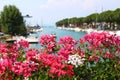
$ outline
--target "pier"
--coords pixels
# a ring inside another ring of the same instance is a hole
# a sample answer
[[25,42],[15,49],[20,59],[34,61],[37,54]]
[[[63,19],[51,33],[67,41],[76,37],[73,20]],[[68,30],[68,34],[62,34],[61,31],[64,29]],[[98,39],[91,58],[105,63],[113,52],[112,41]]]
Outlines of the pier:
[[25,40],[29,42],[30,43],[38,43],[38,39],[34,37],[28,37],[28,38],[21,36],[15,36],[6,40],[7,43],[13,43],[14,41],[21,40]]

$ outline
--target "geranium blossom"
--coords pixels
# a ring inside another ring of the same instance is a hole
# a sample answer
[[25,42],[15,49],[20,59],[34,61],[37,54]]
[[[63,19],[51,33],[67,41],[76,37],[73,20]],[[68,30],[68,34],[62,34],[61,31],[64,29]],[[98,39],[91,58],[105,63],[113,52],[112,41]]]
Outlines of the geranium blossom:
[[111,54],[113,53],[107,52],[106,52],[103,57],[106,58],[112,58],[115,57]]
[[29,42],[25,40],[21,40],[23,39],[16,41],[13,43],[16,44],[18,47],[25,48],[29,47]]
[[73,54],[75,55],[69,55],[68,62],[68,64],[72,64],[73,65],[76,67],[78,67],[80,65],[84,63],[85,58],[83,58],[77,54]]
[[67,60],[69,55],[72,54],[73,50],[69,50],[65,48],[61,48],[58,53],[59,55],[63,56],[65,60]]
[[100,33],[94,32],[95,33],[88,34],[84,36],[84,40],[90,44],[90,46],[94,46],[94,48],[100,48],[101,44],[102,45],[106,47],[111,47],[113,45],[117,45],[117,41],[118,43],[119,41],[118,37],[116,37],[112,34],[105,32]]
[[26,59],[28,60],[32,60],[32,61],[36,59],[37,55],[39,52],[38,50],[34,49],[30,49],[26,51]]
[[42,45],[50,44],[51,43],[55,43],[56,41],[56,37],[53,35],[44,35],[40,37],[40,39],[39,43]]
[[56,42],[56,37],[53,35],[44,35],[40,37],[40,39],[39,43],[43,46],[44,46],[47,52],[52,52],[56,45],[55,46]]
[[0,74],[4,73],[6,68],[5,67],[3,64],[3,59],[1,57],[0,62]]
[[93,61],[98,62],[100,60],[100,56],[96,55],[96,53],[94,53],[94,54],[90,56],[88,60],[91,61],[92,61],[95,62]]
[[13,65],[12,69],[11,69],[15,74],[19,75],[23,75],[24,77],[28,77],[32,75],[31,72],[36,70],[35,65],[35,63],[30,63],[32,62],[24,61],[26,62],[21,63],[23,62],[15,62]]
[[[73,74],[74,74],[72,65],[67,65],[65,62],[63,62],[64,59],[60,56],[55,56],[57,55],[42,53],[44,54],[40,54],[39,58],[39,62],[40,61],[45,65],[43,66],[50,67],[49,75],[53,77],[57,77],[55,76],[59,77],[67,75],[69,76],[73,76]],[[71,68],[69,67],[71,66]],[[53,63],[54,63],[54,64],[53,65]],[[65,68],[66,68],[66,69],[65,70]]]
[[66,36],[62,38],[61,37],[58,43],[60,44],[61,48],[58,53],[58,54],[62,56],[67,60],[69,55],[74,53],[75,49],[75,45],[77,44],[77,40],[76,42],[72,37],[68,36]]
[[65,46],[69,44],[69,45],[74,46],[76,46],[74,45],[78,43],[73,39],[73,38],[69,36],[65,36],[65,37],[60,38],[59,42],[57,43],[62,44]]
[[[102,64],[104,64],[101,59],[105,59],[103,61],[105,62],[105,60],[112,61],[114,62],[109,65],[110,64],[105,63],[105,64],[111,66],[112,64],[114,68],[112,69],[118,70],[119,68],[117,64],[119,64],[120,54],[120,36],[115,36],[115,35],[104,32],[100,33],[94,32],[96,33],[87,34],[82,38],[77,41],[72,38],[73,37],[68,36],[62,37],[57,43],[56,41],[56,37],[53,35],[45,35],[41,36],[39,43],[42,45],[42,48],[39,50],[31,48],[29,50],[29,43],[26,41],[25,40],[15,41],[14,44],[0,44],[0,80],[11,80],[19,78],[22,79],[30,79],[30,78],[34,79],[42,76],[42,80],[44,76],[48,78],[56,79],[60,79],[64,77],[65,79],[71,77],[71,79],[79,77],[81,79],[85,79],[88,74],[90,75],[93,74],[94,72],[92,73],[92,70],[95,71],[94,67],[96,67],[101,64],[100,68],[103,69],[105,67],[101,68]],[[91,67],[91,64],[93,64],[95,65]],[[79,70],[76,72],[74,71]],[[37,76],[35,75],[36,73],[37,75]],[[83,70],[86,69],[88,70]],[[80,76],[82,75],[83,77]],[[90,67],[89,65],[90,63]],[[90,70],[90,74],[89,73]]]

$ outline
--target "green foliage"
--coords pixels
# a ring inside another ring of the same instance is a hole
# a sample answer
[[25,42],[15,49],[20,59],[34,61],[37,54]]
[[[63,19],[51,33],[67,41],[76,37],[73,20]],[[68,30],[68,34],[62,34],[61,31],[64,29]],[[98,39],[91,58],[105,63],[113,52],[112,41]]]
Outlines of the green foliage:
[[66,19],[64,19],[56,23],[57,26],[62,26],[67,27],[68,25],[68,21],[69,21],[67,17]]
[[113,16],[116,14],[113,14],[114,12],[110,10],[104,12],[102,12],[99,17],[100,19],[100,21],[111,22],[113,22]]
[[91,22],[96,22],[97,20],[97,18],[99,14],[97,13],[93,13],[95,14],[92,14],[86,17],[86,22],[90,23]]
[[4,6],[4,8],[2,12],[1,13],[1,19],[2,31],[9,34],[14,35],[22,34],[20,35],[25,34],[26,34],[25,26],[24,25],[23,18],[21,14],[21,13],[17,7],[13,5],[8,5],[10,6]]
[[[69,24],[75,24],[79,26],[83,23],[87,23],[98,22],[107,22],[120,24],[120,8],[117,9],[113,11],[109,10],[108,10],[101,13],[100,14],[96,13],[91,14],[85,17],[79,17],[81,18],[74,17],[69,19]],[[65,19],[61,20],[56,22],[56,26],[60,26],[64,25],[66,21],[65,20]]]
[[113,20],[117,22],[118,23],[120,23],[120,8],[119,8],[114,11]]
[[61,26],[68,27],[70,25],[68,24],[73,24],[77,26],[81,25],[84,21],[85,23],[85,19],[83,17],[77,18],[78,17],[74,17],[69,19],[68,18],[61,20],[57,22],[56,23],[57,26]]
[[1,18],[0,20],[0,33],[1,31]]
[[[92,80],[118,80],[120,76],[120,73],[118,69],[120,69],[120,64],[116,62],[119,62],[114,60],[105,59],[104,62],[100,62],[96,63],[96,65],[95,66],[91,66],[90,68],[92,72],[91,75],[92,73],[91,77],[92,75]],[[117,67],[116,68],[116,66],[117,66]]]

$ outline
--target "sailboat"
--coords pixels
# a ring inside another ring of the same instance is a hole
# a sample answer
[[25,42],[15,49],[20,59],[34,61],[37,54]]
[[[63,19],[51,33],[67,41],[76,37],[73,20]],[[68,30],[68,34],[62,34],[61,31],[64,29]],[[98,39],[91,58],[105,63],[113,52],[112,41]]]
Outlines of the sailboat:
[[38,25],[34,26],[33,32],[39,32],[43,31],[43,28],[37,24]]

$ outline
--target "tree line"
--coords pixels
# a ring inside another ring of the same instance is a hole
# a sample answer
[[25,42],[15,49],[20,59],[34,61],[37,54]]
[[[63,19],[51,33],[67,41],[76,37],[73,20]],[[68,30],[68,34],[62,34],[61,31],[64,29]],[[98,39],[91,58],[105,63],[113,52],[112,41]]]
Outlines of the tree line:
[[14,35],[26,35],[27,33],[26,27],[25,26],[25,22],[24,22],[22,14],[16,6],[12,5],[6,5],[5,7],[4,5],[3,11],[0,12],[0,32],[3,32],[7,34]]
[[78,27],[85,28],[84,24],[85,26],[85,22],[87,26],[91,26],[92,24],[92,27],[96,28],[94,27],[97,27],[93,25],[98,25],[96,26],[98,27],[100,23],[104,24],[103,23],[108,27],[108,26],[113,27],[119,28],[120,22],[120,8],[115,9],[117,10],[109,10],[99,13],[94,13],[89,15],[85,17],[78,17],[80,18],[76,17],[70,18],[66,18],[62,20],[56,22],[56,26],[58,26],[63,27],[61,26],[68,27]]

